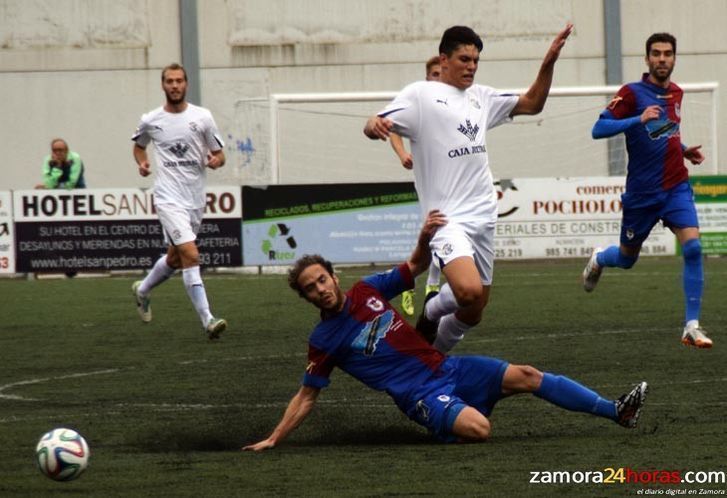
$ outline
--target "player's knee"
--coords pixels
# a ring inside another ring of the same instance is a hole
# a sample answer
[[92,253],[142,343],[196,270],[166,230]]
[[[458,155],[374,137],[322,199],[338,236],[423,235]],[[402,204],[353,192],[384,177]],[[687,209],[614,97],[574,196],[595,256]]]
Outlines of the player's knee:
[[696,238],[686,241],[682,246],[682,250],[683,256],[685,260],[696,260],[702,257],[702,249],[700,239]]
[[521,393],[534,392],[540,388],[543,378],[543,373],[539,370],[529,365],[511,365],[508,366],[503,379],[502,388],[503,394],[509,395]]
[[177,269],[181,268],[181,261],[178,254],[175,252],[167,255],[166,260],[166,264],[170,267],[174,269]]
[[488,419],[484,418],[484,419],[473,427],[474,439],[478,441],[485,441],[489,439],[491,435],[491,425]]
[[477,307],[482,310],[487,303],[487,298],[484,293],[481,285],[474,286],[464,286],[457,290],[455,296],[457,303],[460,308]]
[[470,421],[465,429],[466,434],[465,439],[472,441],[485,441],[489,439],[491,434],[491,425],[489,421],[486,417],[482,416],[481,418]]
[[540,386],[542,382],[543,377],[543,373],[539,370],[529,365],[520,365],[520,372],[522,376],[522,381],[524,390],[530,392],[536,391]]
[[638,256],[631,256],[620,253],[619,256],[619,267],[625,269],[629,269],[633,267],[638,260]]
[[491,426],[487,417],[473,407],[467,406],[460,412],[455,421],[452,428],[452,433],[459,438],[466,441],[483,441],[489,439],[491,432]]

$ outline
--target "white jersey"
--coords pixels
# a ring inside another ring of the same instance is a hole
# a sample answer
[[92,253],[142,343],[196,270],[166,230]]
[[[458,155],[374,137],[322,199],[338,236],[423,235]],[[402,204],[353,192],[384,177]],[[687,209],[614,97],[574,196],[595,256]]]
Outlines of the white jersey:
[[410,139],[414,166],[415,184],[423,214],[437,208],[444,213],[451,222],[497,222],[497,197],[488,163],[486,140],[486,130],[508,121],[510,113],[518,101],[518,96],[501,94],[492,88],[480,85],[473,85],[464,91],[448,84],[431,81],[420,81],[407,86],[397,96],[379,115],[391,119],[394,123],[393,131]]
[[171,204],[188,209],[196,209],[204,207],[206,203],[205,188],[207,155],[209,151],[220,151],[224,146],[211,112],[204,108],[188,103],[186,109],[179,113],[170,113],[160,107],[143,115],[137,129],[131,139],[144,149],[150,142],[154,143],[156,155],[156,176],[154,186],[154,204]]

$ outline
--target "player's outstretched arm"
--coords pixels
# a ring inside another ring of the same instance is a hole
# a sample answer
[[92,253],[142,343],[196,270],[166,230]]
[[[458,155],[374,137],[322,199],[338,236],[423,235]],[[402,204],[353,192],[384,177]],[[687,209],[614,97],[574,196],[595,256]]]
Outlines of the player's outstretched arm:
[[442,226],[447,224],[446,216],[438,210],[433,210],[429,212],[423,224],[415,247],[407,262],[412,275],[415,277],[428,269],[431,261],[431,252],[429,244],[436,231]]
[[568,23],[564,29],[556,36],[544,58],[537,76],[535,80],[526,93],[520,96],[518,101],[509,116],[524,114],[536,114],[542,111],[548,96],[552,82],[555,63],[559,57],[562,48],[573,29],[573,24]]
[[269,437],[255,444],[244,446],[241,450],[249,450],[258,452],[273,448],[288,436],[293,430],[299,426],[312,410],[320,392],[320,389],[306,386],[302,386],[289,403],[282,418]]
[[615,118],[608,118],[603,115],[597,120],[592,129],[592,138],[596,139],[607,138],[614,136],[627,130],[637,125],[659,118],[661,111],[661,107],[657,105],[648,106],[640,115],[621,119]]
[[393,149],[399,158],[402,165],[405,169],[413,169],[413,162],[411,154],[407,151],[404,145],[403,140],[401,136],[397,134],[392,132],[390,135],[390,142]]

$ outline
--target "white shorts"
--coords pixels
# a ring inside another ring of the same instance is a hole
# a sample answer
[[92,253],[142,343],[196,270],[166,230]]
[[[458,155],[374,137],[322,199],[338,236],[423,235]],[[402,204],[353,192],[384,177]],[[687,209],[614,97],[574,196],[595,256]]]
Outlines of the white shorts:
[[204,208],[192,209],[187,209],[169,204],[155,205],[155,207],[164,232],[164,239],[167,244],[176,246],[196,240],[196,236],[199,231],[204,212]]
[[441,268],[458,257],[469,257],[473,259],[481,278],[483,285],[491,285],[493,277],[494,257],[494,245],[495,223],[454,223],[450,222],[446,225],[438,229],[430,243],[433,261]]

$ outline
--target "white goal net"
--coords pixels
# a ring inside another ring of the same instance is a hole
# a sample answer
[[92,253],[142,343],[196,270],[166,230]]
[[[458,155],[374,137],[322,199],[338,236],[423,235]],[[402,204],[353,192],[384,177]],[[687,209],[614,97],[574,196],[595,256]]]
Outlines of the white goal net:
[[[304,94],[275,94],[265,98],[247,99],[236,102],[234,120],[236,143],[229,145],[237,151],[226,173],[231,183],[260,184],[340,183],[406,181],[412,180],[412,173],[402,168],[388,143],[368,140],[362,132],[366,119],[380,110],[394,97],[395,92]],[[490,163],[496,178],[607,176],[611,174],[625,174],[625,147],[622,135],[608,140],[592,140],[591,129],[599,114],[618,90],[617,86],[553,88],[544,111],[537,116],[518,116],[512,122],[489,131],[487,135]],[[694,173],[699,174],[727,174],[718,168],[717,147],[717,83],[681,84],[685,92],[682,108],[681,142],[691,145],[702,144],[706,160]],[[503,91],[521,93],[524,89]]]

